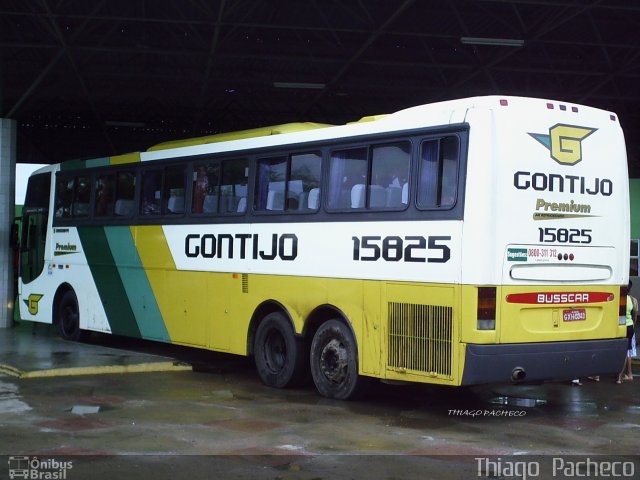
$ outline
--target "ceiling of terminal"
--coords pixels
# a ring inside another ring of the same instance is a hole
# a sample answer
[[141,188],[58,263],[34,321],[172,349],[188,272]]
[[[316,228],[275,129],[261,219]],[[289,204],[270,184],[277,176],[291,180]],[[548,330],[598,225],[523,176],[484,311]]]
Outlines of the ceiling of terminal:
[[109,155],[144,149],[160,141],[296,121],[343,123],[368,115],[391,112],[409,106],[448,99],[487,94],[536,96],[590,105],[617,112],[627,137],[631,174],[640,178],[640,2],[623,0],[83,0],[2,0],[0,7],[0,116],[18,120],[18,161],[41,163]]

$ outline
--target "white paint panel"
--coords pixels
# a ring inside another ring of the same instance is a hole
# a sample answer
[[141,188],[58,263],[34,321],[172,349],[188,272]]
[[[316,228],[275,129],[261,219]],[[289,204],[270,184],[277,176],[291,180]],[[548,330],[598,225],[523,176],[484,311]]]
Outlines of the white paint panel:
[[163,227],[175,264],[179,270],[187,270],[324,277],[453,283],[460,281],[460,249],[461,221],[415,222],[361,222],[251,224],[168,226]]

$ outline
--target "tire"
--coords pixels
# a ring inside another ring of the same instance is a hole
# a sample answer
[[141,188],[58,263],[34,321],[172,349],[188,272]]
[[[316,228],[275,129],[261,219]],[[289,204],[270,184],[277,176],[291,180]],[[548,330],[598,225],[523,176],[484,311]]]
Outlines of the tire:
[[308,350],[302,340],[296,337],[288,319],[281,312],[274,312],[266,316],[259,325],[256,334],[254,345],[254,358],[258,374],[263,383],[271,387],[282,388],[293,386],[300,382],[306,369],[307,354]]
[[85,338],[86,332],[80,329],[80,318],[77,298],[73,290],[68,290],[63,295],[58,303],[57,312],[57,316],[61,337],[67,340],[79,341]]
[[319,393],[324,396],[330,398],[344,400],[356,398],[363,393],[368,383],[368,379],[358,375],[358,366],[357,347],[351,331],[343,322],[334,319],[326,322],[315,333],[311,346],[310,359],[311,371],[314,383]]

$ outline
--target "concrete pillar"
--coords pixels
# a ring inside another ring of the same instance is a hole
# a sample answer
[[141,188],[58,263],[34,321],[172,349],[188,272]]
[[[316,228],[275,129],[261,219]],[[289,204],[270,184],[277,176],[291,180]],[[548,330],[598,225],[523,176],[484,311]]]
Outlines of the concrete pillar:
[[12,326],[15,294],[14,290],[13,267],[13,253],[10,242],[11,229],[14,221],[15,211],[15,186],[16,142],[16,120],[0,118],[0,328],[6,328]]

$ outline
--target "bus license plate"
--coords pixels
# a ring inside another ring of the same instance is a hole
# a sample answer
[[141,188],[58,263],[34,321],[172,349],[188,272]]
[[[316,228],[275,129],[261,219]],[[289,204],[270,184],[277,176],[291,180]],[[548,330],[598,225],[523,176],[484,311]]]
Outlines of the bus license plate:
[[586,320],[586,309],[582,308],[575,309],[569,309],[563,310],[563,321],[567,322],[572,321],[582,321]]

